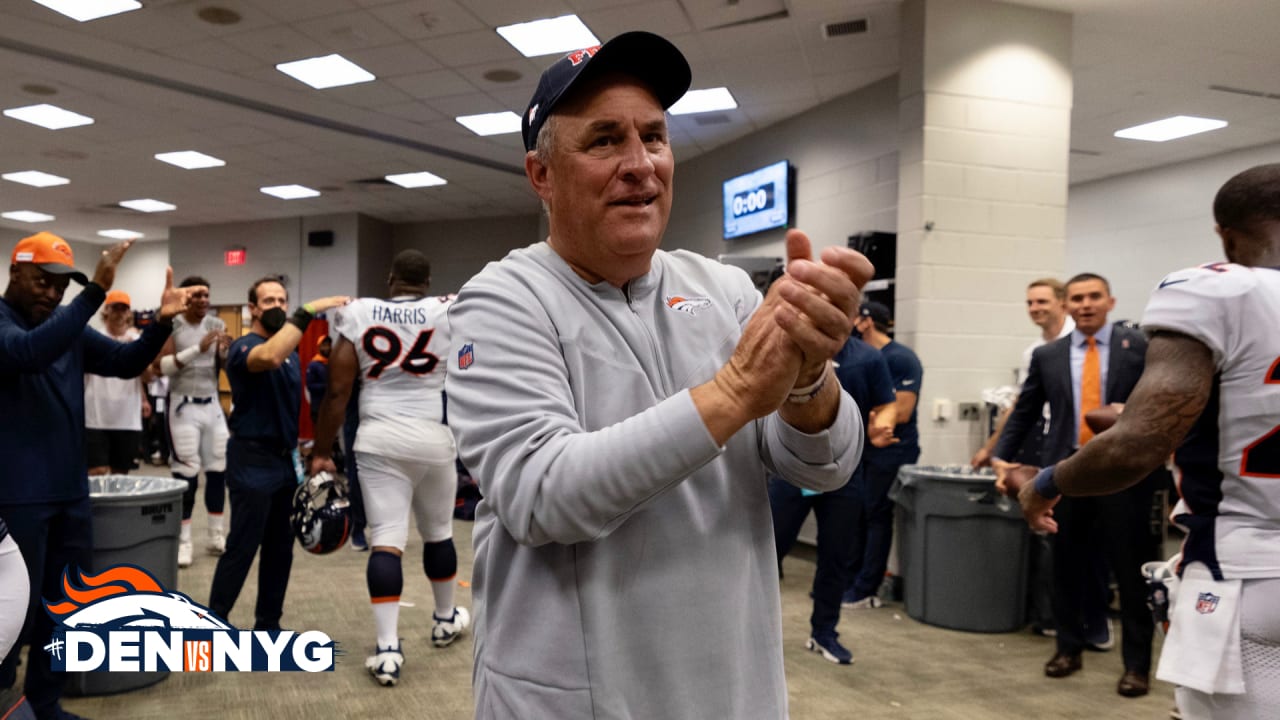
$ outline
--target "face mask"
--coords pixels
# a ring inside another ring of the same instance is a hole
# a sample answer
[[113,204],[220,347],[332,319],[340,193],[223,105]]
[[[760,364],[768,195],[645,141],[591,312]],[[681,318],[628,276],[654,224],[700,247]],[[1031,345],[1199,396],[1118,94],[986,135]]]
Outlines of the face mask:
[[287,321],[287,315],[285,310],[279,307],[275,307],[264,311],[260,317],[260,321],[265,330],[272,335],[279,331]]

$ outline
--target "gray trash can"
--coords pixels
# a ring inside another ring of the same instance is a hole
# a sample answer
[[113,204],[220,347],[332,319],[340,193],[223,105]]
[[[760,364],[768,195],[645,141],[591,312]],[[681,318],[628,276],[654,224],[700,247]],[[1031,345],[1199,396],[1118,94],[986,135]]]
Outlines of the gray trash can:
[[1006,632],[1018,629],[1025,623],[1027,574],[1030,533],[1016,502],[994,491],[994,475],[959,466],[947,467],[908,465],[901,469],[889,495],[897,504],[899,554],[904,586],[905,609],[910,617],[929,624],[952,629],[979,632]]
[[[93,527],[93,571],[98,572],[113,565],[132,564],[146,569],[168,590],[176,589],[178,580],[177,549],[181,524],[182,498],[187,483],[171,478],[115,475],[89,477]],[[122,692],[152,685],[164,679],[168,672],[95,672],[91,673],[69,673],[66,690],[69,695],[98,695]]]

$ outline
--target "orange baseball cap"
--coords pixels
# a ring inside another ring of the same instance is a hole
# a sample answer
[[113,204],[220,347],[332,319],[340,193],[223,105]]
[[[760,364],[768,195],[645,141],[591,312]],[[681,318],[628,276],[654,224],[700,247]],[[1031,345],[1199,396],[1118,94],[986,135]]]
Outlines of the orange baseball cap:
[[131,298],[126,292],[119,290],[112,290],[107,293],[103,306],[109,306],[115,304],[122,304],[131,308]]
[[51,233],[43,231],[18,241],[11,258],[11,263],[32,263],[44,270],[53,274],[68,275],[82,285],[87,284],[89,278],[75,269],[73,251],[65,240]]

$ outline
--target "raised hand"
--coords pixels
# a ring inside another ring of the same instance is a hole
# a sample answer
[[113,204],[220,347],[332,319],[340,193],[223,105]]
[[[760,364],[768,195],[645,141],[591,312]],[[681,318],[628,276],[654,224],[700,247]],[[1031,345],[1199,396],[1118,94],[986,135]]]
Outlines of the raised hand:
[[134,242],[131,240],[125,240],[103,251],[95,270],[92,281],[105,290],[110,290],[114,282],[117,267],[124,255]]
[[216,342],[218,342],[223,333],[219,330],[211,330],[202,338],[199,344],[200,350],[201,353],[205,352]]
[[715,384],[751,418],[761,417],[774,411],[784,402],[795,381],[800,368],[801,355],[797,347],[778,326],[774,316],[780,301],[775,286],[750,318],[729,361],[716,373]]
[[864,256],[848,248],[828,247],[823,250],[818,261],[813,261],[810,239],[798,229],[787,232],[787,274],[776,283],[781,302],[774,314],[775,321],[788,335],[802,354],[802,365],[795,384],[804,385],[813,382],[825,368],[826,362],[840,350],[850,336],[861,298],[861,289],[872,277],[874,268]]
[[183,288],[173,288],[173,271],[170,266],[166,270],[166,278],[161,300],[161,305],[157,313],[158,319],[166,322],[185,311],[189,304],[191,294],[198,290],[208,291],[207,286],[194,286]]

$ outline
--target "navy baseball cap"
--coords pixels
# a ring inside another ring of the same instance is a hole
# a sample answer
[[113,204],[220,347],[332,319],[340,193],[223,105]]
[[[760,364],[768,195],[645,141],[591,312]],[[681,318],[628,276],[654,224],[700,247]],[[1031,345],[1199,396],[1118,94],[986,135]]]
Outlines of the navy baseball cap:
[[859,312],[861,316],[870,318],[875,324],[887,327],[893,327],[893,321],[889,308],[880,302],[867,300],[862,303]]
[[650,87],[665,111],[687,92],[691,83],[691,70],[685,58],[673,44],[656,34],[640,31],[621,34],[601,45],[572,52],[556,62],[543,73],[533,96],[522,118],[522,136],[526,150],[533,150],[541,127],[559,101],[584,79],[610,71],[622,73],[639,79]]

